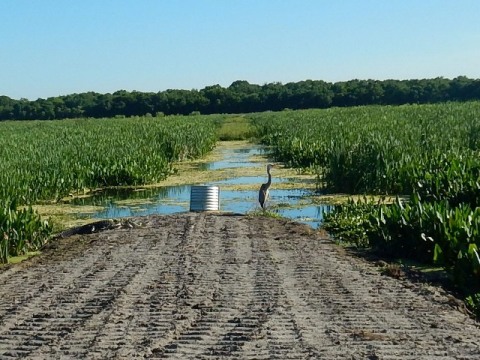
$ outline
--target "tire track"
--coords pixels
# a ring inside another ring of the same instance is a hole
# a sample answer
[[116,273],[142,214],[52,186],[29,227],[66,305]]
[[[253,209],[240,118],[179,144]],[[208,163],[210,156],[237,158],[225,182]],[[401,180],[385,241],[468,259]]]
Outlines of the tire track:
[[[14,267],[2,273],[0,277],[2,281],[1,286],[4,297],[0,305],[0,323],[8,324],[12,318],[17,319],[18,315],[29,309],[45,302],[46,298],[50,297],[52,293],[68,291],[74,284],[66,284],[62,281],[64,273],[71,272],[73,279],[80,278],[88,275],[92,268],[95,269],[99,267],[94,265],[102,261],[100,254],[94,254],[87,249],[85,254],[78,254],[75,258],[64,261],[62,260],[53,268],[50,263],[44,264],[41,263],[37,265],[37,271],[33,272],[23,272],[18,268]],[[11,278],[19,278],[19,282],[12,282]],[[67,258],[70,252],[67,250],[65,254]]]
[[[202,330],[197,330],[197,324],[201,319],[203,312],[199,309],[210,302],[216,289],[205,282],[209,279],[208,273],[214,271],[215,263],[211,263],[212,267],[208,270],[205,266],[206,247],[202,244],[208,240],[206,228],[206,217],[202,214],[189,214],[183,226],[184,230],[180,237],[180,241],[176,247],[177,258],[171,275],[174,280],[174,295],[170,304],[171,313],[173,316],[170,322],[170,327],[165,336],[151,344],[152,348],[149,357],[164,357],[168,354],[175,354],[181,346],[202,336]],[[197,237],[191,235],[195,233]]]
[[[429,356],[449,356],[460,350],[455,343],[462,343],[462,350],[467,358],[479,357],[479,342],[472,339],[465,344],[461,327],[455,327],[458,332],[456,336],[450,336],[436,326],[443,321],[443,310],[433,303],[411,290],[413,285],[380,275],[360,260],[340,254],[329,242],[303,242],[294,248],[300,250],[283,257],[285,265],[282,269],[283,279],[294,279],[285,285],[289,297],[296,306],[292,310],[297,319],[302,337],[319,357],[334,358],[345,356],[362,356],[366,357],[416,359],[425,354],[425,348],[432,348],[428,352]],[[457,323],[462,324],[466,319],[456,313]],[[318,347],[318,342],[324,346]]]
[[[58,358],[81,359],[86,358],[247,359],[465,359],[480,359],[480,329],[475,322],[448,305],[446,298],[437,288],[383,276],[369,263],[346,253],[306,227],[289,221],[260,217],[230,216],[205,213],[186,213],[168,216],[153,216],[142,218],[145,228],[122,229],[62,240],[58,248],[0,273],[0,359],[27,358]],[[23,280],[30,288],[20,286]]]
[[214,343],[225,327],[230,328],[234,326],[239,314],[245,307],[246,297],[238,293],[238,288],[248,288],[250,283],[250,277],[245,275],[248,265],[248,260],[251,256],[249,251],[244,251],[239,244],[238,234],[243,233],[238,227],[238,221],[226,221],[220,227],[216,218],[208,217],[208,223],[203,228],[203,232],[199,247],[203,250],[196,252],[199,264],[204,268],[195,269],[198,275],[203,275],[201,280],[203,287],[211,289],[208,295],[195,302],[192,307],[195,311],[187,326],[181,329],[170,343],[165,344],[152,354],[152,357],[165,358],[182,358],[198,356]]
[[267,268],[270,260],[260,248],[253,246],[253,251],[258,251],[253,261],[255,268],[254,288],[251,301],[245,306],[244,310],[231,320],[235,325],[225,333],[220,336],[220,340],[208,349],[208,354],[217,357],[231,356],[236,357],[241,357],[244,344],[250,341],[255,334],[261,331],[262,327],[268,320],[269,314],[277,307],[277,294],[275,290],[277,283],[273,276],[273,272]]
[[148,295],[156,281],[157,272],[161,269],[157,265],[162,263],[152,259],[152,254],[164,247],[165,238],[158,239],[158,235],[153,242],[151,235],[145,234],[140,229],[135,236],[141,239],[136,250],[139,258],[135,259],[127,257],[123,258],[129,263],[124,263],[125,268],[133,267],[135,271],[130,272],[119,290],[107,284],[106,291],[113,290],[111,301],[107,306],[103,306],[102,311],[98,311],[64,341],[62,346],[57,353],[62,356],[86,356],[86,354],[109,357],[115,355],[127,358],[136,354],[141,350],[146,334],[142,337],[141,330],[147,322],[141,317],[149,303]]
[[[292,314],[292,305],[288,299],[285,287],[285,280],[280,269],[283,261],[279,255],[276,243],[281,236],[287,236],[291,233],[297,233],[282,222],[269,220],[250,227],[250,236],[252,243],[253,253],[258,254],[256,265],[256,274],[255,281],[257,292],[257,296],[248,307],[250,310],[245,317],[252,313],[259,313],[257,320],[247,331],[242,332],[243,341],[237,349],[239,353],[225,352],[219,357],[235,357],[243,359],[288,359],[309,358],[316,355],[312,348],[302,340],[296,321]],[[277,235],[272,237],[272,233]]]
[[[64,337],[69,333],[82,328],[89,319],[102,312],[109,312],[115,300],[123,289],[138,272],[141,268],[140,263],[141,256],[149,251],[149,247],[144,243],[127,244],[125,251],[118,250],[114,252],[109,250],[105,251],[106,261],[94,263],[94,268],[86,274],[80,280],[75,282],[75,287],[55,294],[42,306],[43,310],[35,313],[32,317],[25,316],[21,321],[17,321],[13,327],[7,331],[2,340],[7,341],[12,350],[4,355],[16,357],[24,357],[41,347],[50,344],[53,340]],[[90,349],[86,347],[85,352]],[[68,341],[68,337],[64,340]]]

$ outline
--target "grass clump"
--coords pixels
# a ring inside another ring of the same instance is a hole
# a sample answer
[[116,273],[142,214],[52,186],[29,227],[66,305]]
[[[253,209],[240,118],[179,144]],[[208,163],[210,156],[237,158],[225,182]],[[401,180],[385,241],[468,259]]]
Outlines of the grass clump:
[[261,209],[257,209],[248,213],[248,215],[253,216],[260,216],[278,219],[280,219],[284,217],[278,213],[280,212],[273,210],[267,210]]
[[253,130],[250,123],[249,119],[242,116],[237,116],[233,117],[228,117],[222,120],[218,129],[217,132],[218,139],[222,141],[243,140],[250,139],[253,135]]

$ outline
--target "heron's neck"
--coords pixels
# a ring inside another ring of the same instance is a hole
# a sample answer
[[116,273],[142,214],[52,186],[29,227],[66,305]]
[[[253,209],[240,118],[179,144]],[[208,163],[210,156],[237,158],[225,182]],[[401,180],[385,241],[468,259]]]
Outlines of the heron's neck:
[[268,178],[267,185],[268,186],[272,185],[271,184],[271,176],[270,169],[267,169]]

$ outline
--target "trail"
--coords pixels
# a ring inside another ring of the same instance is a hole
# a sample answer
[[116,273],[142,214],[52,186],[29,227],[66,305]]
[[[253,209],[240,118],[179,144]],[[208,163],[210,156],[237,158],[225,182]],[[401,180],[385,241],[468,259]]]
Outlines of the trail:
[[480,359],[480,329],[474,321],[454,307],[441,289],[429,285],[383,276],[373,265],[342,250],[321,233],[291,221],[267,218],[203,213],[183,213],[165,216],[151,216],[139,219],[145,226],[131,229],[118,229],[60,239],[41,255],[22,263],[0,271],[0,359],[107,359],[159,358],[168,359],[444,359]]

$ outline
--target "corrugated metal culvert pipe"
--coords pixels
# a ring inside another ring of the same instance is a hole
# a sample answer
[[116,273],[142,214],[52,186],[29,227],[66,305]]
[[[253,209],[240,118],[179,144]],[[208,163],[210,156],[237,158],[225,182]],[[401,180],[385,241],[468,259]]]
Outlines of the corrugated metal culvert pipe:
[[218,211],[220,208],[220,203],[219,186],[210,186],[197,185],[191,186],[190,203],[190,211]]

